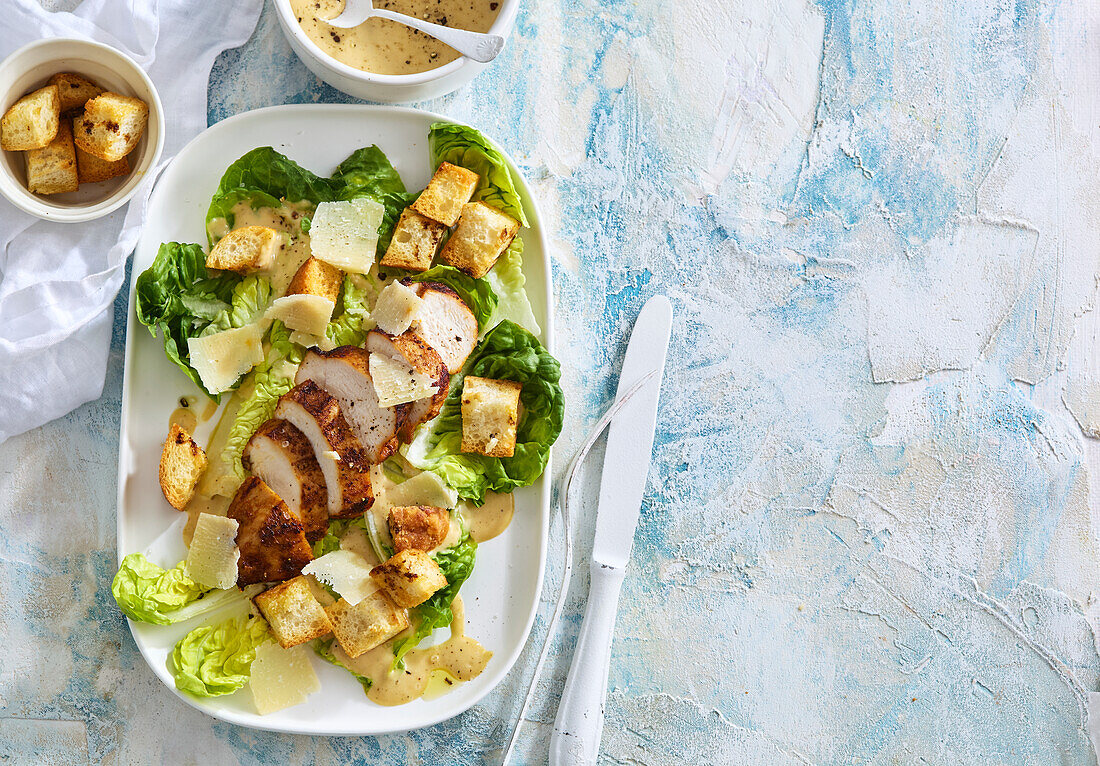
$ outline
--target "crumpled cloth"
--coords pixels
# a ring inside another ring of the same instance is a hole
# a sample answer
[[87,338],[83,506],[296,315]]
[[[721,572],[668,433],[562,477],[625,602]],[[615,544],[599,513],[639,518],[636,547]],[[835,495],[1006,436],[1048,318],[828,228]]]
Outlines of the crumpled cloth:
[[16,209],[0,197],[0,441],[44,424],[102,395],[112,327],[112,304],[125,276],[125,262],[138,240],[151,188],[161,169],[192,138],[206,127],[208,78],[214,61],[222,51],[242,45],[253,34],[264,0],[85,0],[72,12],[46,12],[36,0],[8,0],[0,27],[0,59],[37,38],[78,37],[105,43],[128,54],[143,67],[157,87],[164,111],[166,133],[160,163],[126,206],[97,221],[74,224],[41,221]]

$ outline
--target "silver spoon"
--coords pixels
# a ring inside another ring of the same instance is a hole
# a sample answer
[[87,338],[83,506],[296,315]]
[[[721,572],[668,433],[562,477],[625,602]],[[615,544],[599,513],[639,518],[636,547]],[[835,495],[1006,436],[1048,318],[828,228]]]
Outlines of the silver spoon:
[[373,0],[346,0],[344,10],[336,17],[325,22],[332,27],[346,29],[357,27],[368,19],[374,17],[388,19],[422,32],[446,44],[465,56],[481,63],[490,62],[499,54],[504,45],[504,39],[501,35],[473,32],[432,23],[407,15],[373,7]]

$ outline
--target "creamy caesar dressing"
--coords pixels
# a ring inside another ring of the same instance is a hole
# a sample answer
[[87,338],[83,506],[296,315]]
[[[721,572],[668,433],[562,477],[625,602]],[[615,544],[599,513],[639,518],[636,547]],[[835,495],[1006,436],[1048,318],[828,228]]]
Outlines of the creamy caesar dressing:
[[514,496],[510,493],[487,492],[483,506],[478,507],[466,502],[461,503],[458,510],[472,539],[478,543],[482,543],[497,537],[505,531],[513,518],[514,510]]
[[[397,75],[425,72],[455,60],[461,55],[449,46],[418,31],[389,20],[373,18],[352,29],[337,29],[326,24],[324,20],[335,18],[344,8],[344,0],[291,0],[291,7],[303,31],[325,54],[351,67],[372,73]],[[374,7],[401,13],[449,27],[478,32],[488,32],[499,14],[502,0],[375,0]]]
[[472,680],[482,673],[493,653],[485,649],[478,641],[464,634],[464,609],[461,597],[457,596],[452,604],[454,618],[450,626],[450,638],[441,644],[408,652],[404,658],[405,669],[391,670],[394,658],[391,641],[352,659],[337,646],[332,647],[336,657],[351,670],[373,680],[371,688],[366,694],[369,699],[379,705],[390,706],[405,704],[423,696],[430,690],[435,697],[461,682]]
[[[232,207],[234,229],[249,226],[264,226],[283,233],[284,237],[271,268],[257,273],[268,278],[272,285],[275,296],[283,296],[297,270],[310,256],[309,234],[301,231],[302,219],[311,215],[314,206],[308,201],[292,203],[286,202],[278,208],[262,207],[254,209],[246,199]],[[213,218],[208,225],[208,233],[215,241],[226,235],[230,228],[225,218]]]

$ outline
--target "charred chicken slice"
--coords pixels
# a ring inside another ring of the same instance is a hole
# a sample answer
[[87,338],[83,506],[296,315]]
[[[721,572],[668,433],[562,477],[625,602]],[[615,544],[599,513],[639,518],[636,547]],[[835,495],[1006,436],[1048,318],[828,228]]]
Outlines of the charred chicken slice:
[[422,300],[422,305],[412,331],[436,350],[444,362],[450,375],[458,372],[477,344],[479,330],[477,319],[472,311],[453,289],[446,285],[434,282],[412,283],[405,279],[405,284],[411,287]]
[[397,434],[411,406],[406,404],[389,407],[381,407],[369,371],[369,351],[353,346],[342,346],[328,352],[312,349],[308,351],[297,372],[296,383],[311,380],[326,391],[338,402],[341,412],[366,452],[367,459],[372,463],[380,463],[393,454],[398,445]]
[[297,516],[302,523],[307,540],[312,542],[325,536],[328,525],[327,495],[325,479],[310,443],[301,431],[285,420],[273,419],[264,423],[251,438],[244,448],[243,461],[245,468],[265,482],[286,504],[289,510]]
[[275,416],[289,422],[302,432],[311,445],[325,479],[329,516],[342,518],[360,515],[373,504],[373,496],[369,473],[370,463],[364,450],[345,419],[336,400],[313,381],[306,380],[281,397],[275,411]]
[[238,489],[229,507],[227,515],[239,523],[236,541],[241,553],[238,563],[238,587],[263,582],[282,581],[300,574],[302,567],[312,560],[312,552],[301,523],[277,494],[258,477],[253,476],[246,479]]
[[447,396],[450,377],[446,365],[436,350],[411,330],[395,337],[377,330],[373,330],[367,335],[366,348],[372,353],[384,354],[406,363],[414,370],[431,378],[436,383],[436,394],[412,403],[397,434],[402,441],[411,441],[412,434],[420,424],[436,416],[440,411]]

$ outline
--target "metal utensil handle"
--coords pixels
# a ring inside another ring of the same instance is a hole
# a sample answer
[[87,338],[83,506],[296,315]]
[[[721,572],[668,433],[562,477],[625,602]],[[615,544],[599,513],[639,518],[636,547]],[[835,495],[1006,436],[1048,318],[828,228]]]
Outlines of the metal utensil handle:
[[504,38],[500,35],[481,33],[447,27],[403,14],[381,9],[374,9],[372,16],[388,19],[418,30],[450,46],[463,55],[481,63],[492,61],[500,52],[504,45]]
[[567,598],[572,571],[571,494],[574,479],[577,475],[580,467],[599,437],[618,413],[646,383],[656,376],[658,371],[654,370],[647,374],[613,404],[593,428],[570,463],[561,483],[559,491],[558,508],[562,523],[564,568],[558,595],[523,706],[502,757],[502,764],[506,765],[513,754],[521,730],[535,696],[538,680],[541,676],[550,649],[553,636]]
[[613,637],[620,592],[625,573],[624,568],[606,566],[593,561],[591,565],[591,584],[589,597],[578,641],[560,702],[550,742],[550,766],[594,766],[597,761],[604,720],[604,712]]

